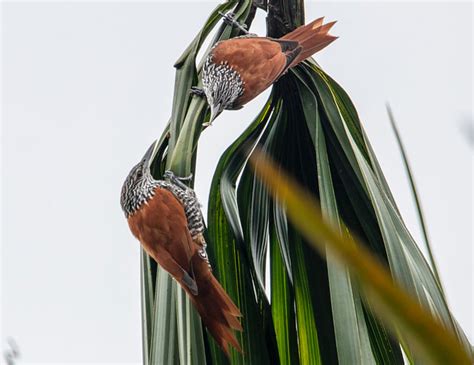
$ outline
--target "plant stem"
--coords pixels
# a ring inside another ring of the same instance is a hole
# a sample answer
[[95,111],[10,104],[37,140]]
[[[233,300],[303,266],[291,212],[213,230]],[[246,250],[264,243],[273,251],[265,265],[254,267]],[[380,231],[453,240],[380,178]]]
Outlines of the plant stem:
[[278,38],[304,24],[304,0],[268,0],[267,25],[267,36]]

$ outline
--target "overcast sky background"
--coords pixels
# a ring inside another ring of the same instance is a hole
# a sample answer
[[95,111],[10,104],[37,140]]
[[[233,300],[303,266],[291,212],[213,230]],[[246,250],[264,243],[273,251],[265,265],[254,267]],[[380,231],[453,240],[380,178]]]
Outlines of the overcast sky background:
[[[155,137],[160,135],[170,115],[174,78],[172,65],[198,31],[217,2],[100,2],[2,3],[2,96],[1,295],[1,342],[9,335],[19,343],[23,363],[88,362],[140,363],[141,359],[139,268],[139,246],[130,233],[119,205],[119,193],[124,178]],[[385,102],[391,102],[413,169],[441,274],[452,310],[472,341],[473,276],[472,265],[473,154],[461,127],[472,120],[472,26],[473,8],[470,2],[377,3],[371,2],[310,2],[305,13],[308,21],[323,15],[339,21],[332,32],[341,38],[315,57],[322,67],[343,86],[353,99],[406,222],[418,242],[422,242],[417,219],[400,156],[386,116]],[[225,112],[202,136],[199,147],[196,190],[205,207],[214,165],[223,151],[251,121],[267,98],[263,95],[238,112]],[[252,30],[265,35],[263,13],[259,13]]]

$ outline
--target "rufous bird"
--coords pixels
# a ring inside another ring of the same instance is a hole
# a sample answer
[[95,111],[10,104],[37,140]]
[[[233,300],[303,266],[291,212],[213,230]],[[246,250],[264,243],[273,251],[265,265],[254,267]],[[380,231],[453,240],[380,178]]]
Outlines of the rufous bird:
[[202,71],[202,90],[193,86],[193,92],[199,95],[206,96],[211,112],[210,121],[205,125],[210,125],[215,118],[225,109],[234,110],[238,109],[264,91],[290,69],[324,48],[338,38],[327,33],[336,22],[324,24],[322,17],[298,28],[278,39],[251,35],[236,21],[230,13],[223,18],[247,33],[247,35],[218,42],[210,51],[204,63]]
[[186,185],[170,171],[165,172],[165,180],[156,180],[152,175],[150,169],[154,146],[152,145],[138,164],[132,168],[123,185],[121,193],[121,205],[132,233],[140,242],[145,251],[178,282],[188,295],[201,317],[203,322],[224,352],[229,355],[229,344],[241,352],[241,348],[232,330],[243,331],[239,319],[242,314],[213,275],[206,251],[206,243],[203,235],[204,227],[202,212],[194,191]]

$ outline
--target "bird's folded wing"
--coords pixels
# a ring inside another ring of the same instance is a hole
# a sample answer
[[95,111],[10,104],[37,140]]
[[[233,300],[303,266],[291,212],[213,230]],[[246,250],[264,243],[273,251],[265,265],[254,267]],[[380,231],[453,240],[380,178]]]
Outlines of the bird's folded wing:
[[287,56],[282,50],[281,44],[277,41],[270,38],[258,37],[254,38],[237,38],[225,41],[214,47],[212,61],[217,64],[226,63],[234,70],[238,72],[244,84],[244,92],[238,101],[238,105],[244,104],[262,92],[276,80],[286,68],[287,64]]
[[142,208],[129,218],[129,224],[132,231],[140,241],[146,252],[176,279],[183,284],[187,286],[192,293],[197,293],[197,289],[192,268],[191,259],[194,254],[196,249],[189,232],[188,228],[188,224],[183,207],[179,201],[170,191],[157,187],[154,195]]

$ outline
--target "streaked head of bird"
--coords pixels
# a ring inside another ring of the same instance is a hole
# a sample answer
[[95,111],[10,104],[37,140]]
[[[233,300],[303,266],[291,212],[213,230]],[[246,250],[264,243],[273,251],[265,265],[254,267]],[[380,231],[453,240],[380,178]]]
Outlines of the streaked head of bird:
[[127,219],[129,217],[136,211],[147,201],[154,195],[154,190],[158,185],[158,181],[153,178],[150,171],[150,166],[154,150],[155,144],[154,142],[147,151],[139,163],[134,166],[129,173],[122,186],[120,203]]
[[211,113],[209,124],[225,109],[233,109],[235,106],[235,101],[244,93],[244,84],[238,72],[236,71],[226,62],[218,64],[212,62],[212,58],[210,55],[204,65],[202,75],[203,89],[210,107]]

